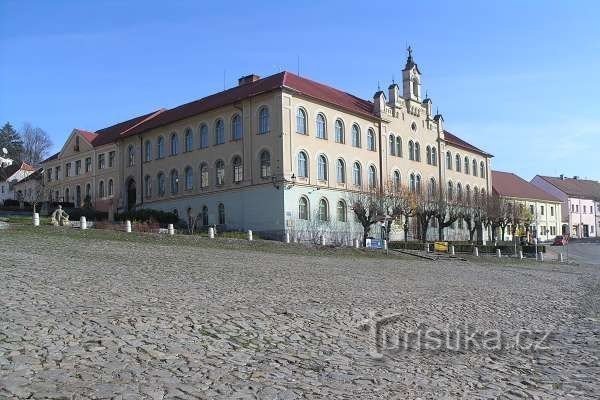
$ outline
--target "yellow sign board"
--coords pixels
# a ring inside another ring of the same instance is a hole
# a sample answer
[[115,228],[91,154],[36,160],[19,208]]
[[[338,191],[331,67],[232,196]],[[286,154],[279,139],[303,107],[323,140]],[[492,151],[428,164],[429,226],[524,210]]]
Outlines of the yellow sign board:
[[434,242],[434,250],[440,252],[448,252],[448,242]]

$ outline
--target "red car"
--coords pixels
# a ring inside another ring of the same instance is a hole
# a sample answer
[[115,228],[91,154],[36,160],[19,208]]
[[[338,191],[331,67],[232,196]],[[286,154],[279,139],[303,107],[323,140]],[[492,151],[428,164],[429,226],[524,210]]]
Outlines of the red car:
[[564,236],[556,236],[552,245],[555,246],[562,246],[567,244],[568,240],[568,238]]

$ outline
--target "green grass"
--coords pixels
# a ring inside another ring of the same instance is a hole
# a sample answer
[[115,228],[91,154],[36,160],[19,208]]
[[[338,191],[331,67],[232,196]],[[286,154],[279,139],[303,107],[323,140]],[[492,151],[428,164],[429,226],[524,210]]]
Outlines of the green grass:
[[324,256],[381,259],[417,260],[409,255],[395,254],[386,255],[384,251],[378,251],[363,249],[357,249],[349,247],[335,247],[298,244],[293,243],[287,244],[281,242],[257,239],[251,242],[244,239],[221,237],[210,239],[205,235],[193,235],[179,234],[175,235],[131,232],[133,233],[100,229],[93,229],[83,230],[66,227],[55,227],[42,224],[38,227],[33,227],[29,219],[24,223],[11,223],[8,229],[2,233],[23,236],[25,240],[37,240],[42,241],[46,238],[53,236],[68,237],[70,241],[92,242],[100,240],[107,241],[117,241],[126,245],[126,243],[142,243],[175,246],[187,246],[234,250],[240,250],[265,252],[283,254],[309,256]]

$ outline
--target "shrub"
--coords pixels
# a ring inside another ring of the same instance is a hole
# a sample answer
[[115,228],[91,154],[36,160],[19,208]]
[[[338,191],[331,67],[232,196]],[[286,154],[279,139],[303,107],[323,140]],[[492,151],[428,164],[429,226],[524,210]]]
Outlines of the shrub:
[[115,215],[115,219],[119,221],[125,221],[127,220],[139,222],[157,222],[161,224],[177,224],[179,220],[178,216],[171,212],[166,212],[158,210],[148,209],[141,209],[134,211],[121,213]]
[[100,221],[108,219],[108,213],[89,208],[76,208],[72,209],[68,209],[64,211],[69,215],[69,219],[75,221],[80,220],[81,216],[85,216],[87,220],[92,221]]

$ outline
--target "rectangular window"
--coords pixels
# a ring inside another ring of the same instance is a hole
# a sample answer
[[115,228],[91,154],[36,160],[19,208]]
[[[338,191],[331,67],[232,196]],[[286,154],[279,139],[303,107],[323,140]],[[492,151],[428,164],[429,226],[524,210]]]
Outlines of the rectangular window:
[[110,168],[114,167],[115,155],[115,151],[110,151],[109,154],[109,168]]
[[85,159],[85,172],[87,173],[91,171],[92,160],[91,157],[89,157]]
[[541,215],[544,215],[544,206],[541,206],[540,211]]
[[60,171],[61,167],[60,166],[56,166],[58,167],[55,167],[55,180],[59,180],[60,178]]
[[534,208],[534,206],[532,205],[530,205],[530,211],[532,215],[535,215]]
[[80,175],[81,171],[81,160],[77,160],[75,163],[75,174],[76,176]]
[[571,204],[571,212],[574,212],[575,210],[575,208],[573,204]]
[[70,163],[66,163],[65,170],[65,177],[69,177],[70,175],[71,167],[71,163],[69,162]]
[[98,169],[104,169],[105,167],[105,154],[99,154],[98,157]]
[[583,213],[586,213],[587,211],[587,206],[585,205],[583,205]]
[[579,205],[576,205],[575,207],[575,211],[578,212],[579,212]]
[[50,182],[52,179],[52,168],[49,168],[46,173],[47,175],[47,182]]
[[554,216],[554,206],[551,206],[550,209],[550,215],[553,216]]

